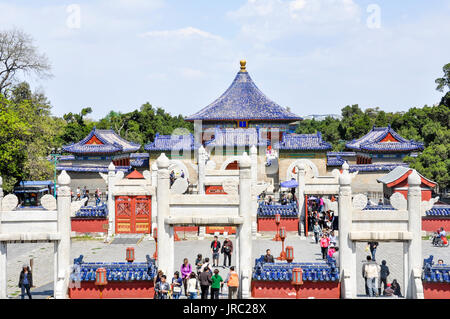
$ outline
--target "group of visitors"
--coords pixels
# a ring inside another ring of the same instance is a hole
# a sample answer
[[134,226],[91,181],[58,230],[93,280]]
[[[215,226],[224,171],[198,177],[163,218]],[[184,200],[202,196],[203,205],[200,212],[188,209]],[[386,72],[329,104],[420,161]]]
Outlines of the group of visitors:
[[[75,200],[81,200],[85,198],[87,198],[87,200],[85,204],[85,206],[87,206],[90,198],[90,193],[86,186],[85,185],[82,191],[80,188],[81,187],[77,187],[75,195],[72,190],[71,193],[71,197],[72,201]],[[95,205],[97,206],[101,203],[102,199],[102,191],[98,188],[97,188],[94,193],[95,201]]]
[[[389,297],[402,297],[400,285],[395,278],[390,284],[388,281],[388,276],[390,275],[389,268],[386,261],[383,259],[381,265],[377,264],[375,260],[369,255],[368,255],[365,262],[362,267],[362,275],[365,280],[365,286],[366,294],[370,297],[381,296],[381,295]],[[383,284],[383,287],[380,286]]]
[[325,211],[324,209],[323,198],[320,198],[319,202],[312,201],[312,205],[308,205],[308,229],[314,228],[314,225],[317,223],[320,227],[322,231],[324,229],[329,230],[333,230],[337,228],[335,219],[334,212],[330,210]]
[[[187,258],[184,259],[179,271],[175,272],[170,286],[166,281],[165,275],[160,271],[155,279],[155,299],[179,299],[183,291],[185,296],[190,299],[195,299],[199,296],[203,299],[207,299],[209,294],[211,299],[218,299],[224,284],[228,286],[228,299],[237,299],[237,294],[239,283],[238,276],[234,266],[231,266],[231,257],[233,250],[233,243],[227,236],[222,244],[217,237],[219,236],[214,236],[214,240],[211,242],[210,246],[212,257],[212,265],[209,257],[203,258],[202,254],[198,254],[193,267]],[[220,253],[224,254],[223,267],[231,269],[225,280],[221,277],[217,268],[213,270],[213,267],[219,267],[219,261]]]
[[[170,186],[172,186],[175,181],[177,178],[177,177],[174,170],[173,169],[170,173],[169,177],[170,179]],[[181,170],[179,175],[180,175],[181,178],[185,178],[185,174],[183,170]]]
[[258,197],[258,202],[267,205],[278,205],[276,204],[286,205],[291,204],[296,202],[295,189],[292,189],[289,191],[280,192],[278,201],[275,200],[273,196],[269,195],[268,196],[264,190]]

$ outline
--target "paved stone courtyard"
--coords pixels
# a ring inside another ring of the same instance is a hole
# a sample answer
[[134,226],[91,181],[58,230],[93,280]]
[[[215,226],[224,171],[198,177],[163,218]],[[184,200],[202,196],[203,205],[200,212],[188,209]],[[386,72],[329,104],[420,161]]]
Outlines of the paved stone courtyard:
[[[33,280],[36,287],[32,291],[34,298],[47,298],[52,295],[53,267],[53,244],[47,243],[38,243],[34,244],[8,244],[8,294],[10,298],[19,298],[18,278],[23,262],[28,263],[31,257],[34,261]],[[105,243],[101,240],[87,239],[72,239],[71,259],[75,258],[82,254],[84,255],[84,261],[89,262],[101,261],[106,262],[125,262],[125,252],[127,247],[135,247],[136,261],[145,261],[145,254],[152,256],[155,250],[155,241],[143,240],[135,245],[125,244],[111,244]],[[174,269],[178,271],[184,258],[188,258],[192,265],[198,253],[211,259],[210,247],[211,237],[203,240],[198,240],[194,237],[188,237],[183,241],[184,234],[179,232],[180,241],[175,242],[175,262]],[[392,274],[388,278],[391,282],[394,278],[398,280],[404,294],[402,247],[402,243],[392,242],[381,242],[377,251],[376,258],[379,263],[385,258]],[[321,261],[320,246],[314,242],[313,238],[303,239],[296,235],[289,233],[284,246],[294,246],[294,261],[304,262]],[[272,241],[274,233],[269,233],[253,241],[253,259],[265,254],[265,249],[270,248],[274,257],[278,256],[281,250],[281,242]],[[445,263],[450,262],[450,248],[433,247],[428,239],[422,242],[423,250],[423,258],[428,257],[431,253],[436,259],[443,259]],[[358,295],[364,295],[364,281],[360,274],[361,264],[367,254],[364,250],[366,243],[357,243],[357,275]],[[225,279],[229,269],[218,267],[221,276]],[[235,246],[235,236],[229,236]],[[235,265],[235,256],[232,255],[232,265]],[[220,255],[220,266],[223,262],[223,255]],[[227,294],[226,286],[224,286],[223,295]],[[219,239],[222,243],[224,238],[220,235]]]

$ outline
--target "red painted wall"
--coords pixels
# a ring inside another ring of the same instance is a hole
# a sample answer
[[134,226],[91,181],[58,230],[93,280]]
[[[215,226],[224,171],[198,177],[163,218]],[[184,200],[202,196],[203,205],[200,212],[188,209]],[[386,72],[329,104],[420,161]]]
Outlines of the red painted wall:
[[446,283],[433,283],[423,282],[424,294],[424,298],[427,299],[450,299],[450,284]]
[[175,232],[198,232],[198,226],[175,226],[174,229]]
[[[252,297],[257,298],[277,298],[284,299],[289,298],[296,299],[296,291],[294,286],[289,282],[256,281],[252,280]],[[340,299],[340,282],[311,282],[307,281],[299,288],[299,298],[304,298],[313,297],[319,299]]]
[[73,219],[75,218],[71,219],[71,225],[72,231],[78,232],[81,233],[87,233],[102,232],[106,233],[108,228],[108,219],[79,219],[81,218]]
[[[102,288],[102,299],[128,298],[136,299],[147,298],[153,299],[154,294],[153,281],[134,281],[132,282],[111,282]],[[80,288],[69,288],[69,299],[100,299],[100,288],[93,282],[82,282]]]
[[[275,222],[275,218],[259,218],[258,216],[257,223],[257,230],[260,231],[277,231],[277,227]],[[286,231],[298,231],[298,227],[299,219],[297,218],[281,218],[280,227],[286,227]]]
[[427,217],[423,217],[422,220],[422,230],[430,232],[434,232],[441,227],[443,227],[447,232],[450,228],[450,218],[439,218]]

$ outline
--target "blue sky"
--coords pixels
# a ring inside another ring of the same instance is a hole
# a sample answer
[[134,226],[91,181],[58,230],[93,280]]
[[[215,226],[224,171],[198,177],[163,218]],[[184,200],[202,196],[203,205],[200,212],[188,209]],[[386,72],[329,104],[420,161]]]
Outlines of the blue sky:
[[450,0],[415,1],[411,0],[382,1],[334,0],[150,0],[46,1],[42,0],[0,1],[0,29],[17,27],[32,35],[41,52],[45,52],[51,61],[53,78],[46,80],[31,80],[32,86],[43,90],[53,105],[53,114],[60,116],[68,112],[79,112],[82,107],[93,107],[92,118],[99,119],[112,110],[129,113],[147,101],[156,107],[162,107],[174,115],[190,115],[207,105],[223,93],[230,84],[239,68],[239,59],[246,59],[248,71],[259,88],[269,97],[282,106],[288,106],[298,115],[337,113],[346,105],[358,103],[362,108],[377,107],[387,111],[403,111],[414,106],[432,105],[440,100],[442,93],[436,91],[434,80],[442,75],[442,66],[450,61],[450,42],[448,36],[450,29]]

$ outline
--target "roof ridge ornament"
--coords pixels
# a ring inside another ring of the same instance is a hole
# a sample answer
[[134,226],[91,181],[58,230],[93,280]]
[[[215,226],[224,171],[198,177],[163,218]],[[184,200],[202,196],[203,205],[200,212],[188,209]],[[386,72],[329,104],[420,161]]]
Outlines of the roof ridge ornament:
[[246,60],[241,60],[240,63],[241,68],[240,66],[240,72],[247,72],[246,67]]

